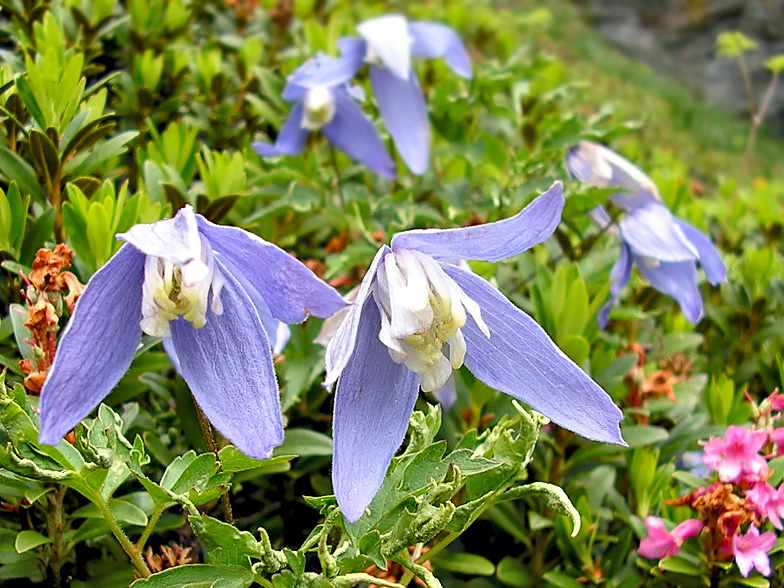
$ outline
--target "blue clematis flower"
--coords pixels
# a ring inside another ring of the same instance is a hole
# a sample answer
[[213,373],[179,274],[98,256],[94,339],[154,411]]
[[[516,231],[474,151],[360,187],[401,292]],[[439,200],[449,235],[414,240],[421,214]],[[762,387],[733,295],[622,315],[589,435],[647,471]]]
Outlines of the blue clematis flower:
[[284,155],[298,155],[303,149],[311,131],[320,130],[331,144],[381,176],[392,179],[396,177],[395,164],[373,125],[353,99],[364,99],[361,88],[348,85],[362,64],[351,56],[336,58],[321,54],[294,71],[288,79],[282,95],[285,100],[294,103],[288,118],[279,132],[274,145],[259,142],[252,145],[253,149],[265,157]]
[[413,173],[421,175],[426,171],[429,159],[430,131],[426,105],[420,84],[411,66],[411,57],[433,58],[444,57],[448,66],[458,75],[467,79],[472,78],[470,58],[460,38],[450,27],[434,22],[408,22],[402,15],[387,15],[362,22],[356,28],[362,38],[343,38],[338,44],[344,59],[358,69],[363,61],[370,64],[370,80],[383,120],[401,156]]
[[309,314],[326,318],[346,305],[338,293],[285,251],[242,229],[213,224],[187,206],[172,219],[135,226],[117,237],[126,242],[112,259],[90,279],[61,338],[53,364],[41,392],[41,443],[55,444],[107,395],[130,366],[142,333],[169,338],[181,371],[197,402],[213,425],[245,454],[263,460],[284,438],[278,390],[267,331],[277,340],[280,335],[279,322],[296,323],[305,320]]
[[333,427],[333,484],[340,509],[351,523],[357,520],[369,504],[383,481],[389,462],[403,440],[419,389],[433,392],[444,385],[453,371],[464,364],[474,375],[488,385],[526,403],[555,422],[590,439],[623,444],[619,426],[622,414],[606,393],[555,345],[542,328],[484,279],[446,260],[473,259],[495,262],[517,254],[547,239],[559,224],[564,202],[561,182],[557,182],[515,217],[484,225],[444,230],[412,230],[396,234],[390,246],[380,248],[361,284],[354,305],[329,343],[326,356],[326,387],[337,382]]
[[[625,189],[610,196],[610,201],[627,213],[620,221],[618,231],[621,241],[620,256],[611,271],[611,298],[599,313],[598,322],[603,329],[607,324],[610,310],[622,289],[630,280],[632,267],[635,262],[643,277],[656,289],[676,300],[689,321],[695,325],[703,316],[703,302],[697,283],[697,260],[702,267],[709,282],[716,285],[726,280],[726,268],[717,249],[705,235],[692,225],[675,217],[663,203],[658,191],[651,179],[632,163],[604,146],[583,140],[579,145],[571,149],[567,157],[567,167],[577,179],[598,187],[616,187]],[[591,212],[594,220],[603,227],[607,227],[612,221],[606,210],[600,207]]]

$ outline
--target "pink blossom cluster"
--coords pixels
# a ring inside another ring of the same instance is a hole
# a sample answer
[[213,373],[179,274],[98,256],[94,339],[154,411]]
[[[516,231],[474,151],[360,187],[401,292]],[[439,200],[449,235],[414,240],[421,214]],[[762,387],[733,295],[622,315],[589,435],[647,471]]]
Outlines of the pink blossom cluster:
[[767,482],[773,474],[768,467],[768,459],[784,453],[784,427],[775,427],[784,408],[784,398],[777,391],[759,405],[752,403],[755,426],[749,429],[739,426],[729,426],[723,438],[713,437],[703,444],[703,462],[718,474],[718,481],[707,488],[700,488],[688,496],[668,503],[689,506],[699,514],[699,518],[687,519],[668,532],[662,519],[650,516],[645,519],[648,536],[642,540],[638,551],[641,556],[652,559],[658,559],[678,553],[687,539],[701,534],[708,561],[735,561],[742,575],[747,578],[754,568],[766,577],[771,574],[769,553],[776,543],[776,534],[771,531],[761,532],[760,528],[767,520],[777,530],[784,529],[784,483],[775,488]]

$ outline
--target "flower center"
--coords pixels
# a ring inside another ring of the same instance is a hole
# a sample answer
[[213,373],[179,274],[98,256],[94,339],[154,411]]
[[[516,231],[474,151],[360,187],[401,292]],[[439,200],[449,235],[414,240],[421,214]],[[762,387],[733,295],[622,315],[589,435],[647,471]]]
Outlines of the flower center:
[[306,95],[304,101],[304,112],[303,119],[301,124],[302,128],[316,131],[331,121],[335,114],[335,99],[333,93],[329,88],[322,86],[318,86],[309,90]]
[[382,323],[379,338],[388,348],[391,358],[421,375],[421,386],[424,391],[433,391],[443,386],[453,370],[459,368],[464,362],[466,346],[461,329],[466,323],[468,311],[483,333],[489,337],[489,331],[481,316],[479,306],[450,278],[433,258],[419,251],[402,249],[387,254],[377,274],[374,297],[381,313]]
[[141,328],[148,335],[156,337],[171,337],[169,322],[181,316],[192,323],[196,329],[206,325],[206,315],[210,290],[212,290],[212,301],[210,307],[214,314],[221,315],[223,310],[220,299],[220,293],[225,279],[215,265],[213,253],[208,241],[200,234],[201,252],[200,259],[195,259],[181,266],[157,256],[147,255],[145,261],[145,272],[143,288],[142,315]]

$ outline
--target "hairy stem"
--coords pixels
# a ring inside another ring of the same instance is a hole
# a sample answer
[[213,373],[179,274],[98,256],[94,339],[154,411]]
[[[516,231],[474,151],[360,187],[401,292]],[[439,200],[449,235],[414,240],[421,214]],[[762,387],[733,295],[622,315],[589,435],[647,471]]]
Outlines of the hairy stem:
[[63,503],[66,487],[57,485],[54,491],[49,496],[49,506],[47,516],[47,523],[48,535],[53,541],[51,548],[51,557],[48,564],[50,569],[52,582],[55,587],[61,586],[61,569],[64,562],[63,551]]
[[99,492],[94,492],[89,498],[94,503],[105,520],[111,531],[127,555],[128,555],[137,571],[143,577],[150,577],[150,571],[143,559],[140,552],[128,538],[112,515],[106,502]]
[[[195,398],[193,398],[194,404],[205,441],[209,450],[214,454],[218,468],[218,472],[223,472],[222,465],[214,436],[212,431],[212,427]],[[220,498],[224,514],[225,521],[233,526],[234,523],[233,514],[230,500],[227,492],[222,493]]]
[[147,541],[152,533],[164,509],[162,506],[156,506],[142,534],[136,544],[136,550],[140,553],[142,553]]

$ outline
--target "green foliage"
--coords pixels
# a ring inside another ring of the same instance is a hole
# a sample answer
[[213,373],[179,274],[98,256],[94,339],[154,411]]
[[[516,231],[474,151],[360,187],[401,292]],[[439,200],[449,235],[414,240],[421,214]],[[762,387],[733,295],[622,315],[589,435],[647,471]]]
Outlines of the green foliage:
[[732,59],[740,57],[744,53],[751,50],[757,49],[758,45],[756,42],[745,35],[740,31],[727,31],[720,34],[717,38],[716,44],[718,55]]

